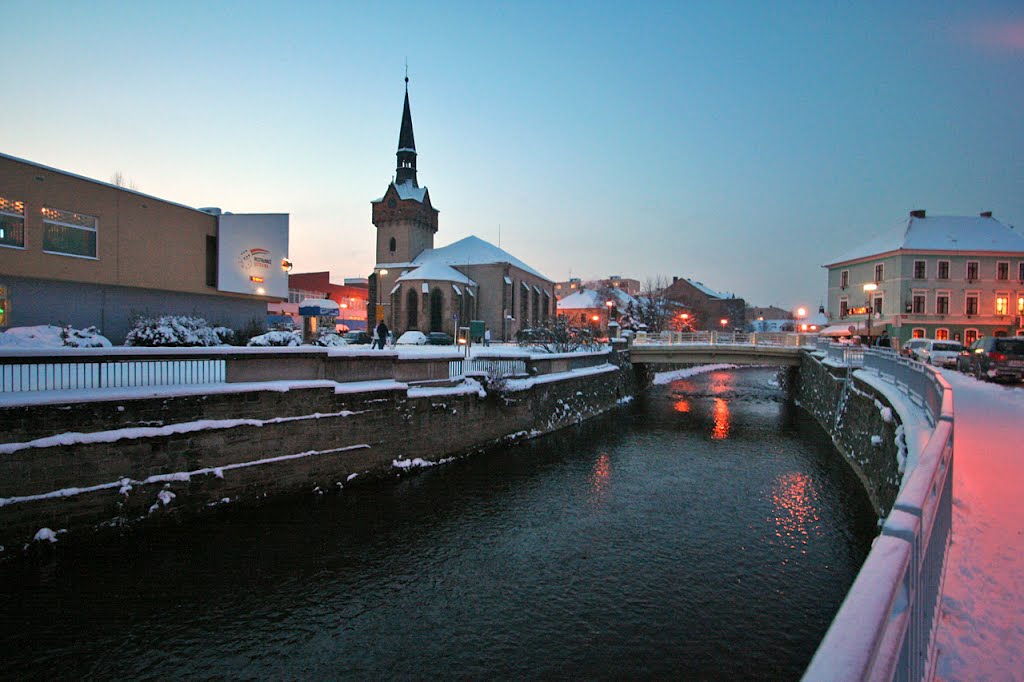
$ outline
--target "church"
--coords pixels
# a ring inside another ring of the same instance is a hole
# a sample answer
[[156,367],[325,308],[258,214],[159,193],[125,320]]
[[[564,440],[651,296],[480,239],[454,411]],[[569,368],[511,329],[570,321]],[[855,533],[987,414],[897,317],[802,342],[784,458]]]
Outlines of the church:
[[369,279],[368,318],[371,326],[382,319],[397,336],[405,331],[416,330],[426,333],[440,331],[456,336],[460,327],[468,327],[471,320],[482,320],[495,340],[512,340],[520,330],[548,324],[555,313],[554,282],[504,250],[473,235],[446,246],[434,248],[434,236],[438,229],[438,210],[433,206],[428,189],[417,182],[417,157],[406,77],[405,97],[398,144],[396,174],[383,196],[371,202],[372,222],[376,229],[376,265]]

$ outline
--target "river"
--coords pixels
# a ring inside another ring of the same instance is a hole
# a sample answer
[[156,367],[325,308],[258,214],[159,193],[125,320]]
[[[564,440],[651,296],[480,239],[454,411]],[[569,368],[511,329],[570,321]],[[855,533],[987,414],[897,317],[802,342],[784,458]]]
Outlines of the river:
[[276,502],[62,553],[56,561],[6,568],[0,593],[0,653],[5,671],[20,678],[200,678],[255,679],[574,678],[799,679],[870,547],[877,523],[866,495],[814,420],[790,404],[775,383],[775,369],[719,370],[655,387],[610,415],[561,433],[434,468],[381,485],[356,486],[307,499]]

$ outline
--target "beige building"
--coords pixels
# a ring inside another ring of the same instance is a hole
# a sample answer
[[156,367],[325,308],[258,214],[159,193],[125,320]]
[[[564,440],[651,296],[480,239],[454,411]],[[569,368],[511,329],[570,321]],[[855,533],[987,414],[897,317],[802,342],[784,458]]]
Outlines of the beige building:
[[115,343],[122,341],[134,315],[198,314],[215,323],[236,328],[265,318],[268,301],[287,297],[287,277],[281,266],[287,254],[287,215],[219,215],[219,209],[200,210],[0,153],[0,286],[6,295],[4,327],[65,323],[75,327],[96,326]]
[[382,197],[372,202],[373,223],[377,231],[376,249],[377,261],[370,282],[368,309],[377,312],[370,324],[382,319],[397,336],[408,330],[448,332],[454,336],[473,319],[483,321],[495,340],[510,340],[520,330],[544,324],[555,314],[553,282],[540,273],[502,249],[474,236],[468,237],[445,247],[434,248],[434,236],[438,228],[438,211],[433,207],[427,187],[418,186],[415,145],[407,87],[398,146],[396,176]]

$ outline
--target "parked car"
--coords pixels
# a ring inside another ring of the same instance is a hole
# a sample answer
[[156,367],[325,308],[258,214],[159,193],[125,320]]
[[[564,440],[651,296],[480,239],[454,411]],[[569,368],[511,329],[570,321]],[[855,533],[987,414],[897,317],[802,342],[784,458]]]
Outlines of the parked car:
[[914,338],[906,342],[899,351],[900,355],[913,359],[920,359],[918,356],[918,351],[930,340],[922,338]]
[[370,335],[368,332],[361,330],[353,330],[344,334],[343,337],[348,344],[369,344],[372,340]]
[[958,341],[926,339],[912,339],[907,345],[913,358],[921,362],[938,366],[953,367],[957,366],[957,358],[964,346]]
[[427,344],[427,336],[421,332],[413,330],[405,332],[396,340],[396,345],[423,345]]
[[427,343],[430,345],[454,345],[454,338],[449,334],[442,332],[430,332],[427,336]]
[[966,352],[960,354],[957,358],[957,369],[972,374],[980,380],[1008,379],[1019,382],[1024,376],[1024,337],[982,337],[973,343]]

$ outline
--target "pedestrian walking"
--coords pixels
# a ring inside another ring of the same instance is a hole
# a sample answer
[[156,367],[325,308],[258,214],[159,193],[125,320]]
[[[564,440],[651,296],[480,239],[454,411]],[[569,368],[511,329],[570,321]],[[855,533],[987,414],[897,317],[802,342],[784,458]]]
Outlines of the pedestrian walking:
[[489,327],[485,327],[484,340],[484,346],[489,348],[491,339],[491,333]]
[[381,349],[385,349],[388,338],[389,330],[382,319],[377,326],[375,332],[377,346]]

